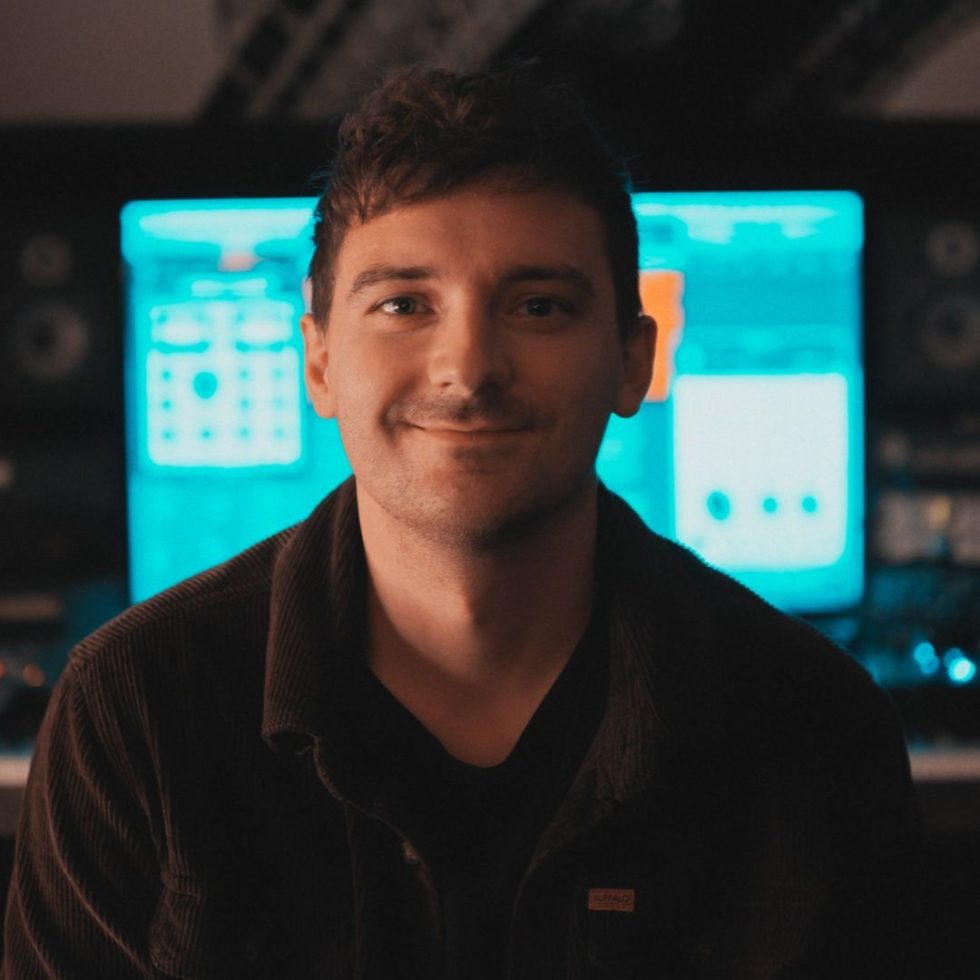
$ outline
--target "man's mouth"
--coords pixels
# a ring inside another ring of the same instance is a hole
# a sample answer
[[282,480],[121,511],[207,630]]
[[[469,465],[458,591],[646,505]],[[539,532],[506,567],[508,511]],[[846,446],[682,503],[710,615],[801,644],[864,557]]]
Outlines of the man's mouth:
[[411,426],[433,436],[448,440],[477,442],[484,441],[491,441],[516,436],[528,431],[527,427],[521,426],[462,426],[435,423],[431,424]]

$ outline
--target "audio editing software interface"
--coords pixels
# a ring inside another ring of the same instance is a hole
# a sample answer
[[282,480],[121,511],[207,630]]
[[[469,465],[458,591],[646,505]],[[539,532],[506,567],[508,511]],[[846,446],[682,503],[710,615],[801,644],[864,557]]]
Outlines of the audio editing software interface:
[[[847,607],[861,596],[863,559],[861,300],[862,205],[858,195],[841,191],[638,194],[634,200],[641,238],[640,281],[644,307],[659,323],[654,379],[637,419],[612,419],[597,462],[601,479],[627,499],[655,531],[679,539],[783,608],[808,612]],[[130,585],[133,600],[142,599],[305,517],[325,493],[350,473],[335,424],[313,416],[302,386],[299,319],[305,307],[304,282],[311,252],[311,199],[132,201],[122,212],[122,247],[126,270],[127,326],[126,379]]]

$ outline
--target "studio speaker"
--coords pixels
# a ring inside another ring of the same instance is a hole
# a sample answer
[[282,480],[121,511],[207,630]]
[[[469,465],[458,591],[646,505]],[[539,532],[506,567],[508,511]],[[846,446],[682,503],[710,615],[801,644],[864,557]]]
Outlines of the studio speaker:
[[0,234],[0,418],[5,426],[66,430],[120,414],[118,248],[115,215],[105,209],[70,208],[63,213],[31,207],[12,208],[7,204]]
[[0,592],[74,581],[116,569],[124,553],[124,498],[122,470],[121,314],[117,228],[115,210],[88,206],[83,201],[60,209],[7,200],[0,230]]
[[980,213],[951,215],[895,214],[882,217],[874,229],[869,244],[872,266],[870,371],[873,391],[885,405],[931,410],[980,408]]

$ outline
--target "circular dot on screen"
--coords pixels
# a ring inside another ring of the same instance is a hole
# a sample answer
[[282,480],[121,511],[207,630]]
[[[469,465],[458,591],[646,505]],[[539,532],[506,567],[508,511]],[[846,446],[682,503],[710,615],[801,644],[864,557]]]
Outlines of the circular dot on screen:
[[720,521],[726,520],[730,516],[732,508],[730,498],[724,493],[720,491],[714,491],[707,497],[707,508],[712,517]]
[[779,506],[778,501],[776,498],[770,495],[764,498],[762,502],[762,507],[766,514],[775,514]]
[[218,378],[212,371],[200,371],[194,376],[193,383],[194,390],[198,397],[204,399],[209,399],[214,396],[218,387]]
[[802,498],[801,505],[803,511],[808,514],[814,514],[818,509],[818,503],[815,497],[811,495],[807,495]]

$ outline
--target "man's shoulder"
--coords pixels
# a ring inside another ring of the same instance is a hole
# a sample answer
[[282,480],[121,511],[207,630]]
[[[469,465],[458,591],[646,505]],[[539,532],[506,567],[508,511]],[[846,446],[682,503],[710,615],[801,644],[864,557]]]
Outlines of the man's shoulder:
[[724,751],[742,749],[757,767],[767,762],[781,772],[794,766],[812,774],[824,758],[847,757],[855,747],[900,769],[905,752],[899,718],[892,702],[861,663],[811,624],[779,610],[686,547],[650,532],[631,512],[623,515],[629,532],[622,544],[624,574],[618,580],[644,632],[653,698],[665,726],[676,735],[686,731],[693,742],[728,746]]
[[675,652],[686,660],[705,660],[704,669],[724,673],[737,672],[745,676],[774,678],[792,686],[821,682],[867,690],[875,686],[867,671],[849,654],[811,624],[777,608],[725,572],[713,566],[688,547],[652,532],[621,500],[617,504],[619,528],[617,550],[638,597],[645,602],[651,618],[657,620],[657,632],[674,639],[678,646]]
[[272,581],[276,564],[283,550],[296,532],[294,526],[260,542],[222,563],[186,579],[145,600],[131,606],[81,641],[70,653],[74,671],[96,669],[120,658],[151,659],[158,656],[178,660],[195,648],[207,646],[211,656],[220,657],[224,651],[236,650],[243,655],[249,646],[264,646]]

